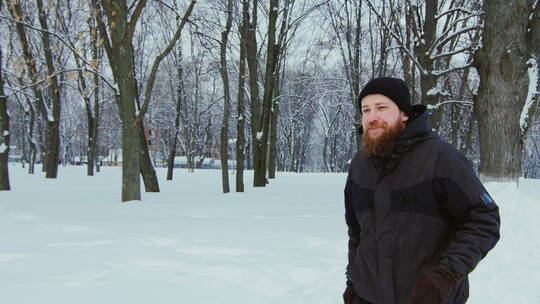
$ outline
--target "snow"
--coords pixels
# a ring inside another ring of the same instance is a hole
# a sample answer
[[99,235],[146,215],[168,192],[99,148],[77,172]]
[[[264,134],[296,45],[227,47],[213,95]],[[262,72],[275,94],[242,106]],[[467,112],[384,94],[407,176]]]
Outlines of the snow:
[[527,125],[527,121],[529,114],[530,107],[534,104],[534,100],[535,96],[539,93],[537,90],[537,86],[539,82],[539,69],[537,59],[531,58],[527,63],[529,66],[528,70],[529,82],[528,91],[526,101],[522,110],[520,117],[520,126],[522,133]]
[[433,88],[429,90],[425,93],[429,96],[432,96],[437,95],[439,91],[438,88]]
[[3,135],[4,136],[8,136],[10,134],[8,130],[4,130]]
[[5,152],[8,148],[6,144],[5,146],[5,143],[2,142],[0,145],[0,154]]
[[431,104],[426,105],[426,106],[428,110],[432,110],[437,109],[443,105],[449,104],[451,103],[455,103],[461,105],[470,106],[474,105],[472,101],[462,100],[445,100],[447,101],[440,102],[438,103],[433,105]]
[[51,111],[48,110],[47,112],[47,116],[48,122],[54,122],[55,120]]
[[451,96],[450,94],[442,89],[437,85],[437,86],[432,88],[425,93],[429,96],[434,96],[438,95],[445,96]]
[[257,132],[256,135],[257,140],[261,140],[263,133],[264,132]]
[[[120,203],[121,169],[101,166],[102,172],[93,177],[85,176],[86,168],[62,166],[58,180],[46,179],[39,174],[29,175],[17,165],[10,167],[12,191],[0,191],[0,230],[2,234],[0,245],[0,291],[3,303],[161,303],[261,303],[342,303],[341,295],[345,286],[344,274],[347,257],[347,237],[344,219],[343,192],[346,174],[311,174],[281,173],[264,188],[251,188],[252,171],[245,172],[246,193],[221,194],[220,170],[197,170],[193,173],[175,168],[174,181],[165,181],[166,169],[156,168],[162,193],[142,193],[143,202]],[[502,227],[500,242],[479,265],[471,275],[470,303],[540,303],[540,245],[537,237],[537,216],[540,212],[540,180],[521,179],[518,189],[515,183],[487,183],[486,187],[501,209]]]

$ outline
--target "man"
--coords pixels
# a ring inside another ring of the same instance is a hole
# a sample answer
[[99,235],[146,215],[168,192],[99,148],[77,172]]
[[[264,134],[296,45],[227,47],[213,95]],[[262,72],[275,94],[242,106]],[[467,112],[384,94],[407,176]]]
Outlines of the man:
[[347,276],[347,287],[343,296],[346,304],[372,303],[376,304],[399,303],[465,303],[468,297],[468,274],[498,241],[500,222],[498,208],[480,182],[467,159],[449,144],[441,140],[432,130],[428,123],[428,114],[424,105],[411,106],[409,88],[403,80],[385,77],[373,79],[363,88],[359,99],[362,116],[362,149],[351,162],[345,190],[346,223],[348,227],[349,245]]

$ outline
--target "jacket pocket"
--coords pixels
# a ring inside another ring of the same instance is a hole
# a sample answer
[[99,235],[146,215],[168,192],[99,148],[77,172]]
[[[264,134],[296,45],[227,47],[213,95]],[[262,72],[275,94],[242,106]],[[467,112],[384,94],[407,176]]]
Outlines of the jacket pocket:
[[426,215],[438,217],[440,216],[440,207],[436,200],[434,195],[431,181],[427,181],[405,188],[391,191],[390,195],[392,212],[401,213],[409,213]]
[[360,186],[354,182],[353,182],[351,190],[351,194],[355,213],[360,214],[366,212],[373,211],[374,207],[374,191]]

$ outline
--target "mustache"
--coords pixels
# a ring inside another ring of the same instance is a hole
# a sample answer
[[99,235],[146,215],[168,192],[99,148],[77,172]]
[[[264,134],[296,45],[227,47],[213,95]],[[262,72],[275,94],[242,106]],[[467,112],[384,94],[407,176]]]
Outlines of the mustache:
[[382,122],[373,122],[368,124],[368,129],[375,128],[386,128],[387,124],[388,123]]

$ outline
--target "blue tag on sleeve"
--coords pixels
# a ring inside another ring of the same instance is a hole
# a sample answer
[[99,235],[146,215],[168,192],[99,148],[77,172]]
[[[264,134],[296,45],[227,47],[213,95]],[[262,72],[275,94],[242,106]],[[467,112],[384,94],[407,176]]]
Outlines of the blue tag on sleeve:
[[481,195],[480,194],[480,198],[485,205],[490,205],[494,203],[494,202],[490,195],[486,192]]

